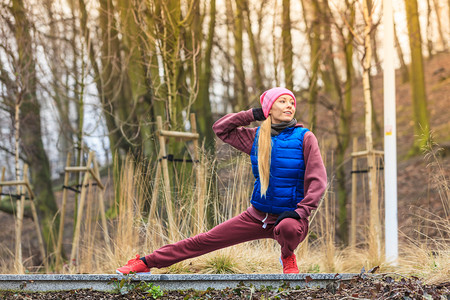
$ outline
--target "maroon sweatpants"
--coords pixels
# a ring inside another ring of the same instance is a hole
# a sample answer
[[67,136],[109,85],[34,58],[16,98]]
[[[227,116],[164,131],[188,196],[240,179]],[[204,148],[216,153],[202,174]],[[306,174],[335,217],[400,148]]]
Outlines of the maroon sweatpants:
[[273,238],[281,245],[281,254],[284,258],[291,255],[300,242],[304,240],[308,231],[308,221],[305,219],[298,220],[290,218],[283,219],[275,228],[273,224],[269,224],[263,229],[261,221],[255,218],[246,211],[239,215],[225,222],[220,224],[209,231],[181,241],[161,247],[145,257],[147,263],[150,268],[154,267],[159,268],[166,267],[186,259],[196,257],[213,251],[240,243],[253,240],[267,238]]

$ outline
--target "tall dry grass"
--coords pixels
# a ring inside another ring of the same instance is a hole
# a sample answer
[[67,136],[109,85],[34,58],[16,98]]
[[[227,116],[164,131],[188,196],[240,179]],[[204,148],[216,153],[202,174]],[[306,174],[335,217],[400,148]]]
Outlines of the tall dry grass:
[[425,145],[422,149],[427,165],[429,180],[427,183],[430,189],[438,190],[441,206],[436,210],[432,211],[418,207],[414,209],[416,218],[421,220],[422,226],[416,229],[416,237],[406,237],[408,241],[406,247],[402,247],[401,262],[398,269],[402,272],[415,275],[426,278],[426,282],[431,283],[450,281],[450,182],[445,168],[442,163],[442,156],[443,150],[434,140],[433,131],[430,131],[428,137],[423,137],[426,141]]
[[[120,175],[113,184],[118,185],[117,217],[111,221],[113,248],[112,252],[108,252],[104,246],[100,228],[85,222],[85,237],[81,251],[82,263],[79,271],[91,273],[110,273],[130,259],[137,253],[144,255],[166,244],[191,236],[197,232],[206,230],[238,214],[249,206],[249,197],[253,184],[250,161],[246,155],[239,155],[220,162],[203,153],[200,162],[204,190],[203,195],[204,199],[199,204],[195,174],[195,168],[182,167],[178,172],[192,172],[179,177],[186,180],[177,182],[180,186],[173,195],[175,232],[169,232],[167,225],[167,210],[164,206],[164,194],[162,185],[156,203],[148,203],[157,184],[154,180],[154,162],[145,162],[135,161],[129,157],[124,161]],[[379,272],[390,272],[420,276],[427,282],[440,282],[449,280],[449,242],[450,226],[448,218],[448,181],[445,175],[445,171],[438,163],[440,157],[428,151],[426,157],[434,159],[429,168],[435,168],[433,180],[439,179],[437,183],[441,189],[442,203],[446,213],[444,218],[435,216],[428,212],[428,224],[438,230],[440,238],[432,237],[433,243],[426,244],[410,239],[400,244],[400,258],[397,265],[390,265],[384,260],[384,256],[373,255],[369,249],[368,224],[361,224],[358,228],[362,232],[357,248],[342,248],[335,244],[335,221],[336,201],[332,185],[332,180],[317,210],[310,219],[310,236],[296,251],[300,272],[343,273],[359,273],[362,267],[368,270],[376,266],[380,267]],[[178,263],[165,269],[152,269],[153,273],[282,273],[278,259],[280,254],[278,244],[272,240],[259,240],[231,247]],[[92,216],[98,216],[96,209],[91,208]],[[324,155],[325,163],[334,163]],[[368,213],[367,208],[361,207],[361,211]],[[204,216],[202,220],[197,219],[199,215]],[[152,214],[145,213],[150,210]]]
[[[108,250],[103,239],[96,191],[93,187],[88,194],[86,214],[83,221],[82,235],[77,273],[113,273],[117,267],[122,265],[137,254],[145,255],[164,245],[206,230],[238,214],[247,208],[253,184],[250,161],[246,155],[234,155],[221,161],[202,152],[199,165],[201,172],[201,184],[196,184],[195,167],[190,169],[186,163],[177,170],[179,178],[185,178],[176,182],[179,188],[172,190],[174,228],[169,229],[163,184],[155,182],[155,161],[135,160],[128,156],[119,168],[121,172],[116,175],[113,183],[117,201],[109,199],[110,205],[115,205],[115,216],[109,220],[112,250]],[[336,201],[331,178],[327,191],[318,208],[310,219],[310,235],[296,250],[300,272],[341,273],[359,273],[363,266],[366,270],[380,265],[380,272],[394,272],[419,276],[430,283],[450,280],[450,254],[449,239],[450,233],[448,180],[436,149],[426,151],[425,158],[430,159],[429,166],[433,175],[429,183],[439,188],[444,215],[439,216],[424,210],[420,215],[437,234],[428,237],[424,232],[422,240],[410,238],[400,244],[400,258],[397,265],[386,264],[383,256],[379,257],[370,252],[367,224],[359,224],[359,242],[356,248],[342,248],[335,243]],[[241,244],[178,263],[165,269],[153,269],[152,273],[282,273],[278,260],[280,253],[279,246],[274,240],[260,240]],[[9,273],[8,260],[0,256],[0,272]],[[324,163],[333,165],[333,160],[324,154]],[[151,198],[158,184],[159,191],[152,204]],[[364,214],[369,213],[363,204],[359,210]],[[204,198],[199,201],[199,194]],[[68,267],[63,272],[70,272]]]

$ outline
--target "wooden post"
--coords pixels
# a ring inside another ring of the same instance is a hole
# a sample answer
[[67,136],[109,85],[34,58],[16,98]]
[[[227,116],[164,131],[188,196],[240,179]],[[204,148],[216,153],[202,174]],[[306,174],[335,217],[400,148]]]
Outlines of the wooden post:
[[[203,168],[201,163],[199,162],[200,158],[197,128],[195,114],[190,114],[191,132],[182,132],[166,130],[163,126],[162,117],[157,115],[157,130],[160,147],[158,157],[157,168],[155,176],[155,185],[153,190],[150,210],[148,222],[148,228],[152,227],[152,219],[155,214],[157,199],[159,192],[159,181],[161,177],[161,168],[162,170],[162,179],[164,183],[164,190],[168,224],[169,239],[173,241],[178,236],[176,226],[176,219],[173,210],[173,204],[171,198],[171,192],[169,170],[167,158],[166,139],[171,137],[180,139],[193,140],[194,148],[193,161],[196,174],[196,196],[198,200],[194,213],[194,217],[196,224],[194,229],[197,233],[203,229],[204,213],[204,200],[205,188],[203,180]],[[149,229],[147,230],[146,245],[148,241]]]
[[163,129],[163,125],[161,116],[157,116],[157,123],[159,135],[160,151],[160,155],[159,159],[161,159],[162,168],[164,180],[165,193],[166,207],[168,218],[168,226],[169,237],[172,241],[175,236],[175,231],[176,229],[174,217],[171,197],[171,193],[168,164],[166,155],[167,156],[165,136],[162,133]]
[[93,172],[95,175],[96,180],[99,185],[100,189],[99,194],[99,206],[101,217],[104,234],[105,241],[107,248],[107,249],[111,254],[112,252],[110,238],[105,214],[104,199],[104,186],[100,184],[100,174],[97,161],[94,156],[93,162],[94,164],[94,168]]
[[[99,206],[105,241],[107,249],[111,252],[111,245],[105,213],[103,194],[105,188],[100,179],[100,174],[97,162],[93,151],[90,151],[86,166],[70,166],[70,153],[68,153],[65,170],[65,176],[64,185],[67,187],[69,183],[70,173],[75,172],[79,173],[84,172],[84,178],[81,187],[80,201],[75,215],[78,216],[75,221],[70,262],[69,261],[71,273],[76,269],[75,264],[78,257],[78,251],[80,236],[82,217],[89,179],[91,177],[96,181],[98,186],[101,190],[99,196]],[[63,197],[61,213],[61,222],[59,228],[56,255],[56,265],[57,269],[60,269],[62,261],[61,253],[62,251],[62,243],[64,227],[64,223],[67,201],[67,188],[63,189]]]
[[372,128],[372,102],[370,90],[370,74],[372,54],[370,33],[372,29],[372,16],[369,10],[367,0],[363,0],[363,13],[365,22],[364,35],[364,49],[365,47],[363,66],[363,91],[365,102],[365,126],[366,148],[368,152],[367,161],[370,202],[370,218],[369,251],[374,258],[378,259],[381,255],[381,247],[380,240],[381,232],[378,207],[378,188],[376,184],[376,173],[375,154],[373,151]]
[[[145,244],[147,247],[150,233],[150,229],[153,225],[153,223],[155,215],[157,200],[158,198],[161,175],[161,161],[157,161],[157,168],[154,181],[154,185],[153,190],[151,202],[147,225],[147,232],[145,240]],[[161,150],[158,158],[162,157]]]
[[[357,185],[357,176],[358,176],[356,172],[357,168],[357,157],[353,156],[352,157],[352,181],[351,204],[351,221],[350,242],[350,246],[351,248],[355,248],[356,244],[356,225],[357,221],[356,210]],[[358,140],[355,136],[355,138],[353,138],[353,153],[357,153],[358,144]]]
[[333,250],[330,254],[331,246],[333,244],[332,231],[334,231],[333,223],[331,220],[335,218],[331,216],[330,202],[328,197],[324,197],[323,202],[324,200],[325,216],[325,239],[326,259],[328,265],[329,263],[330,257],[329,257],[332,252],[333,254]]
[[[34,196],[31,190],[30,183],[29,185],[27,170],[28,172],[28,165],[26,164],[25,163],[24,168],[23,180],[25,183],[25,187],[27,187],[29,196],[30,198],[30,204],[34,223],[36,230],[36,235],[37,233],[39,247],[43,261],[43,262],[46,272],[48,272],[49,268],[46,255],[43,238],[42,235],[40,228],[38,216],[36,208],[34,201]],[[21,191],[24,191],[23,187]]]
[[39,246],[44,265],[46,272],[47,274],[49,270],[48,261],[46,255],[43,238],[42,235],[40,228],[38,216],[34,200],[30,200],[30,204],[33,218],[36,229],[36,234],[37,232]]
[[[20,195],[20,199],[16,200],[16,224],[15,228],[16,232],[15,249],[15,269],[17,273],[22,274],[24,273],[22,253],[22,248],[21,244],[22,232],[23,223],[24,207],[25,200],[24,185],[17,185],[17,194]],[[23,173],[24,175],[28,171],[28,167],[25,163]],[[19,177],[17,180],[20,181]]]
[[[71,257],[70,258],[71,270],[73,270],[74,262],[79,263],[74,259],[78,258],[78,250],[80,233],[82,216],[86,194],[87,189],[86,186],[89,180],[90,172],[86,172],[84,178],[81,189],[80,201],[79,201],[77,213],[77,218],[75,226],[75,230],[72,245]],[[93,157],[93,152],[90,152],[88,156],[87,166],[91,165]]]
[[376,174],[376,165],[375,154],[371,153],[368,157],[368,167],[369,181],[370,203],[370,237],[372,240],[372,254],[380,257],[381,253],[381,245],[380,240],[381,236],[381,232],[379,216],[379,209],[378,190]]
[[[2,182],[4,181],[6,168],[4,167],[2,167],[2,174],[0,180]],[[2,187],[4,187],[0,185],[0,194],[3,192],[2,191]],[[0,196],[0,200],[1,198],[1,194]]]
[[[194,151],[193,164],[195,168],[196,176],[196,190],[197,202],[196,213],[197,219],[196,217],[197,224],[194,232],[197,234],[204,231],[204,221],[205,215],[204,217],[205,202],[204,187],[202,177],[203,170],[202,165],[200,162],[199,147],[198,139],[194,137],[193,141]],[[193,134],[197,134],[197,130],[196,119],[195,114],[190,114],[191,131]]]
[[15,244],[15,256],[14,267],[18,273],[23,273],[22,254],[22,240],[21,242],[22,235],[23,219],[25,203],[25,192],[27,191],[29,195],[32,214],[34,223],[37,233],[39,247],[46,272],[48,272],[48,266],[46,254],[38,217],[34,201],[34,194],[32,191],[31,186],[28,180],[28,165],[24,163],[23,176],[21,181],[18,174],[16,181],[4,181],[5,167],[3,167],[0,183],[0,194],[3,186],[17,186],[17,194],[20,195],[20,200],[16,201],[17,208],[16,212],[15,227],[16,232],[15,233],[16,237]]
[[[67,188],[69,184],[70,174],[66,169],[65,171],[64,186],[63,191],[63,195],[61,211],[60,216],[60,224],[59,228],[57,244],[56,253],[56,268],[57,270],[61,270],[62,264],[62,243],[64,227],[66,209],[67,201]],[[66,168],[70,166],[71,158],[71,154],[72,153],[68,152],[66,162]]]
[[[15,253],[15,269],[18,274],[23,274],[24,270],[22,262],[22,253],[21,240],[22,236],[23,216],[23,210],[25,198],[26,197],[22,195],[20,199],[16,201],[16,230]],[[24,188],[19,188],[20,191]]]

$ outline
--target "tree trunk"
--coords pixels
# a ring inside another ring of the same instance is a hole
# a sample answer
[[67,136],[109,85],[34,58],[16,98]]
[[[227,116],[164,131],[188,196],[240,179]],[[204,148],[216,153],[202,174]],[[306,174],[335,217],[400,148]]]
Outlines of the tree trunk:
[[140,25],[144,27],[142,40],[146,42],[141,42],[144,54],[145,60],[144,66],[147,80],[147,85],[150,89],[152,102],[149,116],[152,121],[152,131],[153,133],[157,132],[157,125],[155,121],[157,116],[162,116],[168,120],[169,118],[167,104],[168,91],[166,83],[160,79],[160,68],[164,66],[158,61],[157,48],[161,41],[160,39],[158,27],[162,26],[161,14],[162,12],[161,3],[156,0],[152,9],[143,10],[139,12],[140,18],[145,25]]
[[243,109],[247,107],[248,103],[247,98],[248,100],[247,93],[246,82],[243,64],[243,0],[235,0],[236,6],[234,20],[234,36],[235,40],[234,49],[234,84],[235,90],[236,104],[233,111],[238,111]]
[[[372,57],[375,63],[376,71],[377,69],[377,74],[381,74],[381,65],[379,61],[377,53],[376,40],[376,27],[371,19],[371,28],[370,33],[371,45],[371,49]],[[376,114],[372,112],[372,121],[375,133],[375,141],[380,141],[382,136],[381,133],[381,127],[378,121],[377,122]],[[373,7],[372,0],[368,0],[366,1],[368,13],[371,14],[371,18],[373,18]],[[373,98],[371,94],[371,101],[372,111],[374,111],[374,107]],[[372,77],[371,72],[369,72],[370,86],[372,86]],[[370,93],[372,93],[372,88],[370,88]]]
[[[74,100],[76,100],[78,110],[77,113],[78,118],[77,121],[76,136],[77,140],[76,159],[76,166],[82,166],[83,162],[83,156],[85,148],[83,140],[84,134],[84,97],[86,73],[86,67],[84,59],[82,55],[81,64],[81,73],[79,78],[75,78],[76,86],[80,90],[77,90],[77,94],[78,98]],[[78,213],[78,192],[75,195],[74,217],[73,219],[75,224],[77,223]],[[76,174],[76,185],[81,184],[80,179],[81,175],[78,171]]]
[[[372,28],[370,34],[371,38],[371,42],[372,54],[377,72],[377,74],[382,74],[381,64],[378,57],[377,50],[377,42],[376,37],[377,27],[372,25]],[[367,0],[368,9],[369,13],[373,14],[373,0]]]
[[[120,54],[121,44],[118,37],[118,26],[115,17],[116,12],[112,0],[99,0],[100,7],[98,12],[99,16],[99,24],[102,40],[101,49],[101,69],[97,67],[99,74],[95,74],[98,79],[96,82],[97,88],[104,113],[112,155],[113,157],[112,161],[115,161],[116,151],[120,149],[128,153],[132,146],[128,143],[128,139],[124,138],[121,134],[122,131],[116,129],[125,127],[124,133],[129,133],[128,127],[124,124],[129,116],[130,112],[128,105],[130,95],[126,95],[123,86],[125,83],[122,74],[122,62]],[[117,123],[114,118],[118,119]],[[96,58],[91,57],[91,60]]]
[[[346,38],[344,35],[345,67],[346,77],[344,87],[343,103],[339,104],[340,110],[340,118],[338,136],[338,142],[336,158],[336,164],[341,167],[337,170],[338,192],[338,205],[339,209],[338,216],[338,225],[339,223],[338,235],[344,244],[344,245],[348,245],[349,238],[347,212],[347,195],[345,171],[343,168],[343,164],[345,159],[345,152],[349,145],[352,120],[352,83],[354,78],[353,57],[353,35],[349,32]],[[353,28],[355,20],[355,11],[354,2],[346,1],[348,10],[348,26]]]
[[[164,72],[164,79],[167,89],[167,93],[165,97],[167,102],[166,109],[167,120],[171,130],[181,130],[184,122],[182,110],[188,105],[186,95],[183,96],[180,89],[186,85],[186,76],[181,55],[192,55],[184,53],[183,45],[185,44],[183,38],[182,26],[191,25],[182,19],[180,2],[175,0],[168,1],[157,1],[161,8],[161,13],[160,24],[157,25],[158,31],[157,37],[160,44],[160,50]],[[175,154],[179,153],[183,147],[183,143],[176,143],[175,148]],[[189,18],[187,15],[184,19]]]
[[78,0],[80,15],[80,23],[82,35],[86,42],[87,54],[94,73],[94,80],[104,113],[110,144],[112,148],[112,154],[115,155],[115,150],[121,149],[125,152],[131,151],[135,152],[132,144],[130,140],[133,135],[129,126],[132,113],[128,107],[130,102],[131,94],[127,88],[127,82],[125,78],[126,77],[115,73],[120,71],[114,68],[121,68],[120,59],[118,58],[119,44],[117,37],[116,25],[113,17],[114,13],[112,3],[106,0],[100,0],[99,22],[102,38],[104,38],[101,48],[101,67],[98,63],[94,47],[94,41],[91,40],[88,24],[88,15],[84,0]]
[[373,56],[375,65],[377,72],[377,74],[382,74],[381,62],[380,61],[378,55],[377,41],[376,34],[376,28],[375,26],[371,32],[371,46],[373,50]]
[[215,145],[215,135],[212,129],[213,121],[209,93],[209,89],[212,75],[211,56],[215,32],[216,14],[216,0],[210,0],[210,8],[209,15],[210,17],[206,42],[206,46],[201,66],[201,72],[200,76],[198,97],[195,103],[195,111],[197,114],[198,129],[201,136],[205,137],[205,145],[207,150],[214,151]]
[[433,55],[433,49],[432,34],[433,34],[431,18],[432,9],[431,7],[430,0],[427,0],[427,17],[426,34],[427,44],[426,44],[428,52],[428,58],[431,59]]
[[[231,67],[233,63],[231,58],[227,57],[228,63],[224,63],[223,85],[225,86],[225,99],[227,104],[224,108],[223,112],[227,112],[230,106],[233,110],[236,106],[236,97],[233,96],[232,89],[234,92],[234,82],[232,82],[232,69]],[[226,32],[225,45],[226,49],[231,49],[232,40],[231,36],[233,35],[234,29],[234,14],[231,0],[225,0],[226,18]]]
[[366,150],[368,151],[367,162],[369,189],[370,208],[369,233],[369,253],[378,259],[381,255],[381,226],[379,218],[378,187],[377,185],[375,155],[373,153],[372,124],[372,106],[373,104],[371,92],[370,78],[370,74],[372,54],[370,32],[372,28],[372,16],[368,9],[367,0],[363,0],[363,12],[365,21],[364,36],[364,49],[363,72],[363,84],[365,108],[365,124]]
[[[442,28],[441,18],[440,14],[441,10],[437,1],[438,0],[433,0],[434,8],[436,13],[436,17],[439,36],[440,37],[440,41],[442,45],[443,49],[441,50],[446,51],[447,49],[447,40],[444,35]],[[449,15],[450,13],[450,6],[449,8]],[[448,22],[450,20],[449,18]]]
[[309,28],[311,28],[309,41],[310,41],[310,49],[311,72],[309,88],[309,122],[311,130],[315,129],[317,121],[317,116],[316,111],[317,109],[318,85],[317,85],[319,73],[319,67],[320,61],[322,57],[321,48],[321,38],[322,26],[321,17],[322,13],[320,7],[319,0],[312,0],[311,3],[312,17],[312,21]]
[[43,145],[42,138],[40,114],[40,105],[37,98],[37,84],[35,58],[33,56],[34,51],[32,46],[33,42],[30,33],[32,28],[26,16],[24,5],[22,0],[13,0],[11,9],[16,25],[14,32],[17,46],[18,56],[18,66],[16,71],[20,79],[20,85],[24,92],[20,109],[21,150],[25,153],[26,159],[30,166],[31,176],[31,181],[36,197],[35,199],[39,218],[41,222],[43,236],[47,247],[48,253],[52,253],[55,246],[53,238],[56,237],[56,230],[59,226],[59,218],[56,214],[58,210],[52,189],[51,175],[49,161]]
[[[202,75],[202,59],[203,53],[202,49],[203,39],[203,34],[202,30],[204,17],[201,12],[200,7],[200,1],[192,1],[190,11],[184,16],[183,21],[186,25],[182,31],[187,55],[181,64],[185,65],[185,70],[182,81],[184,83],[181,92],[182,96],[185,98],[186,106],[184,109],[186,113],[186,119],[188,120],[192,109],[195,111],[196,102],[198,101],[199,92],[200,78]],[[206,92],[209,92],[208,86],[206,86]]]
[[278,76],[278,69],[279,59],[277,51],[278,47],[278,43],[277,38],[275,32],[276,32],[277,16],[277,7],[278,1],[274,1],[274,16],[272,22],[272,33],[273,53],[273,68],[275,84],[276,86],[280,86],[280,80]]
[[246,30],[248,35],[250,50],[251,55],[253,64],[253,72],[256,85],[256,90],[258,94],[262,93],[265,89],[263,83],[263,78],[262,74],[263,70],[261,69],[260,62],[260,52],[257,50],[259,49],[256,45],[255,36],[253,35],[251,19],[250,18],[250,13],[248,0],[243,0],[245,8],[245,22]]
[[[447,1],[447,5],[448,19],[446,20],[450,20],[450,0]],[[448,28],[446,29],[450,29],[450,21],[448,21]]]
[[63,43],[58,43],[57,38],[60,35],[54,15],[52,6],[53,0],[47,0],[43,2],[47,12],[49,23],[49,28],[51,56],[49,59],[52,81],[51,88],[48,92],[52,97],[58,113],[59,121],[60,125],[58,137],[58,141],[60,153],[58,160],[60,166],[64,166],[68,152],[72,151],[74,139],[73,135],[74,131],[71,124],[69,110],[69,97],[64,94],[64,84],[60,81],[64,77],[60,65],[62,64],[61,53],[65,49],[61,49]]
[[[343,97],[341,89],[341,82],[336,67],[333,50],[333,36],[331,30],[333,23],[333,17],[329,7],[328,0],[324,0],[322,6],[322,20],[321,25],[323,34],[322,45],[322,62],[320,67],[321,69],[321,76],[324,86],[325,91],[330,97],[334,103],[343,103]],[[348,124],[351,120],[351,110],[350,114],[346,115],[346,120]],[[351,102],[349,106],[344,108],[348,109],[351,108]],[[348,128],[350,128],[349,124]]]
[[417,2],[416,0],[405,0],[409,40],[411,55],[411,62],[410,75],[412,91],[414,128],[414,143],[412,148],[410,154],[418,154],[423,146],[425,146],[429,138],[430,129],[429,124],[427,105],[425,86],[424,72],[423,59],[421,47],[421,38]]
[[139,12],[134,1],[120,0],[117,1],[120,20],[120,32],[122,35],[122,42],[124,49],[125,55],[128,59],[123,63],[127,76],[128,82],[131,93],[131,102],[129,98],[127,102],[131,104],[130,110],[132,114],[134,121],[138,124],[138,128],[133,132],[136,138],[135,142],[138,146],[139,151],[147,157],[151,155],[154,151],[150,138],[152,134],[150,130],[149,119],[151,100],[151,93],[147,84],[147,80],[144,67],[145,62],[141,49],[143,34],[137,22],[139,19]]
[[395,43],[397,51],[397,54],[401,64],[402,79],[402,83],[406,83],[409,79],[408,68],[406,64],[404,59],[404,55],[399,41],[396,29],[395,22],[394,25],[394,33]]
[[286,88],[293,91],[293,56],[292,45],[291,30],[290,7],[290,0],[283,0],[283,7],[282,30],[282,57],[284,69],[285,81]]

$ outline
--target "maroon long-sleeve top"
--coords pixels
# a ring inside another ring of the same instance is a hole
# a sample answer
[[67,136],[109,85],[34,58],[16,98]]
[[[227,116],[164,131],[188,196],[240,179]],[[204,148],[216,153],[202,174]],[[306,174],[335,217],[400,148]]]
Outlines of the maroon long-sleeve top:
[[[311,131],[305,132],[303,143],[303,152],[306,165],[304,181],[304,198],[301,202],[297,204],[297,209],[295,210],[301,218],[307,219],[310,215],[312,210],[316,209],[323,194],[326,188],[327,180],[326,172],[320,152],[317,139]],[[249,125],[255,121],[252,109],[249,110],[228,114],[214,123],[213,128],[216,135],[223,141],[229,144],[237,149],[250,155],[251,150],[254,142],[257,128],[251,128],[243,127]],[[265,219],[265,223],[271,224],[276,221],[278,215],[264,213],[251,206],[248,210],[250,214],[260,220]],[[295,127],[304,127],[300,123]]]

